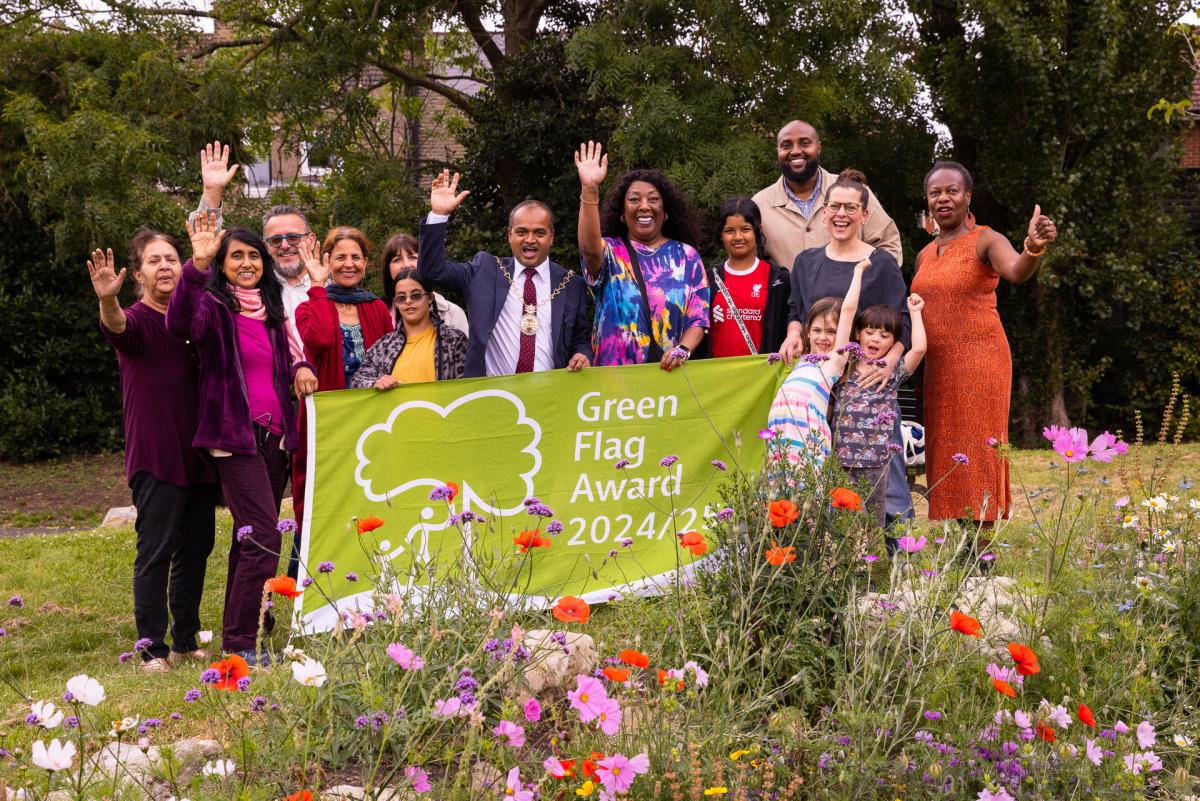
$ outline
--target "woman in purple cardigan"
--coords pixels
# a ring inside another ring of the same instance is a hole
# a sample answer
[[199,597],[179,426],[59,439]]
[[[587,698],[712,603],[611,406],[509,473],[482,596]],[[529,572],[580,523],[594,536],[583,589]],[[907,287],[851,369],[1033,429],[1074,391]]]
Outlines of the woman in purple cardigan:
[[180,284],[171,298],[167,314],[167,328],[194,343],[200,360],[199,417],[193,445],[212,454],[235,527],[228,561],[222,651],[239,654],[252,664],[270,661],[256,649],[263,583],[276,574],[281,538],[278,523],[279,508],[290,467],[289,453],[297,447],[296,420],[290,393],[311,394],[318,382],[299,345],[289,331],[273,261],[260,235],[239,227],[216,234],[215,214],[188,225],[194,257],[183,266]]

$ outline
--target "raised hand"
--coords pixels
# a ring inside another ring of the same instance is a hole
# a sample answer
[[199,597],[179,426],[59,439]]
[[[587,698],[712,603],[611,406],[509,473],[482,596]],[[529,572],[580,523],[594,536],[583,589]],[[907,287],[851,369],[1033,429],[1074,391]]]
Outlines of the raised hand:
[[187,229],[192,249],[193,264],[200,270],[205,270],[213,259],[226,233],[223,229],[217,233],[217,216],[215,212],[210,212],[206,214],[197,214],[193,222],[188,223]]
[[1035,250],[1040,250],[1057,238],[1056,226],[1052,220],[1041,212],[1040,205],[1035,205],[1028,227],[1028,245]]
[[907,305],[910,312],[920,312],[925,307],[925,302],[921,296],[913,292],[907,299]]
[[585,144],[581,144],[580,148],[575,152],[574,159],[582,187],[587,188],[598,188],[606,178],[608,158],[607,154],[602,154],[602,147],[600,143],[590,141]]
[[327,253],[324,263],[320,257],[319,247],[314,238],[306,237],[299,243],[297,249],[303,264],[313,284],[317,286],[323,286],[329,277],[330,271]]
[[449,170],[445,169],[432,180],[430,195],[430,207],[435,214],[448,215],[452,213],[470,193],[470,190],[458,191],[460,177],[459,173],[450,174]]
[[110,247],[106,252],[99,249],[94,250],[86,265],[96,294],[99,299],[115,298],[118,294],[126,277],[127,269],[123,268],[116,274],[113,252]]
[[218,193],[222,192],[229,183],[237,171],[239,165],[228,166],[229,152],[229,145],[222,146],[218,140],[206,146],[200,155],[202,183],[205,190],[214,190]]

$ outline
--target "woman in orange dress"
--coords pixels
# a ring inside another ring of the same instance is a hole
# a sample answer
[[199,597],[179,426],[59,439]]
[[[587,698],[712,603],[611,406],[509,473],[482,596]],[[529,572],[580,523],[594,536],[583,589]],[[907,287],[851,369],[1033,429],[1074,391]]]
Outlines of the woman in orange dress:
[[1008,464],[989,449],[989,439],[1007,443],[1011,386],[1011,352],[997,311],[995,290],[1001,277],[1018,284],[1032,277],[1048,244],[1056,238],[1055,224],[1035,205],[1022,251],[1018,253],[1004,236],[976,223],[969,211],[973,182],[970,172],[956,162],[936,162],[924,181],[929,212],[939,228],[937,237],[918,254],[917,271],[910,289],[924,298],[928,347],[925,363],[925,400],[926,466],[930,520],[968,518],[989,522],[1011,514]]

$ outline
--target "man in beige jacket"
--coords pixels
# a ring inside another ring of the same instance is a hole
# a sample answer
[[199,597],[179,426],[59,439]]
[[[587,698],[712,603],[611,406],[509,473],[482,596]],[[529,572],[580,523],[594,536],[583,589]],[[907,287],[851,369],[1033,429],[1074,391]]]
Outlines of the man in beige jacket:
[[[820,166],[821,142],[813,126],[799,120],[793,120],[782,127],[777,136],[777,155],[781,176],[778,181],[758,192],[753,198],[761,213],[768,254],[775,263],[791,269],[798,253],[806,249],[827,244],[830,236],[821,213],[824,203],[823,194],[837,176]],[[861,233],[863,240],[892,254],[901,265],[903,256],[897,227],[888,214],[883,210],[874,194],[869,192],[869,214]]]

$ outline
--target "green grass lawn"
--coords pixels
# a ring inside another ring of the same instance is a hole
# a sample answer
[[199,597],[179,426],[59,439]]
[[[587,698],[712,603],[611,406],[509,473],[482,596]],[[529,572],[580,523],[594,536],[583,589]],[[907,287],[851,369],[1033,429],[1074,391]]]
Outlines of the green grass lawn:
[[[130,528],[0,538],[0,600],[22,595],[26,608],[0,607],[0,624],[7,632],[0,645],[0,747],[22,721],[28,707],[18,691],[36,699],[58,699],[68,678],[82,671],[101,680],[120,713],[168,717],[171,712],[184,712],[184,719],[171,723],[181,737],[207,732],[204,720],[190,717],[182,694],[196,683],[202,665],[190,665],[165,675],[145,674],[116,660],[121,652],[130,650],[136,637],[132,614],[131,583],[135,533]],[[1053,503],[1055,476],[1063,464],[1049,450],[1015,452],[1013,488],[1018,501],[1022,500],[1018,475],[1033,497],[1029,506],[1022,504],[1014,521],[1006,527],[1003,537],[1015,564],[1020,561],[1018,551],[1032,541],[1028,534],[1029,511]],[[221,516],[216,546],[210,559],[202,615],[205,628],[213,630],[219,645],[222,592],[230,533],[229,516]],[[1096,465],[1080,478],[1086,483],[1107,475],[1115,494],[1121,482],[1148,481],[1155,448],[1149,447],[1113,467]],[[1171,460],[1158,465],[1163,491],[1172,491],[1182,479],[1200,474],[1200,444],[1178,449]],[[603,628],[590,632],[602,637]],[[279,611],[286,614],[286,600]]]

